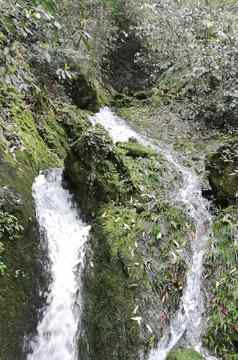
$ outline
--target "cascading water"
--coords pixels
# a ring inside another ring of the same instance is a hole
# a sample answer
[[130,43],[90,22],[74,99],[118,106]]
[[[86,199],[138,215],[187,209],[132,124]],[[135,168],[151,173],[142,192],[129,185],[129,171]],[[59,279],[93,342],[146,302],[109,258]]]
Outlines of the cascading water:
[[89,232],[89,227],[79,219],[78,213],[72,202],[72,197],[69,192],[62,187],[62,170],[57,169],[41,174],[37,177],[33,186],[33,192],[36,208],[36,213],[42,236],[47,243],[50,263],[52,281],[49,290],[47,298],[47,304],[42,319],[37,328],[37,336],[31,344],[32,353],[28,355],[27,360],[77,360],[76,337],[78,330],[80,318],[80,309],[74,306],[80,306],[80,300],[78,294],[80,294],[80,279],[77,280],[75,273],[76,269],[79,279],[83,264],[85,243]]
[[208,359],[215,359],[207,354],[202,348],[201,340],[202,324],[202,316],[204,308],[202,292],[201,291],[201,283],[203,264],[203,257],[206,249],[210,231],[211,219],[208,202],[202,197],[200,181],[192,171],[179,164],[176,158],[168,147],[164,146],[156,146],[152,144],[144,137],[139,135],[133,130],[121,119],[116,116],[107,108],[104,108],[90,120],[94,124],[99,123],[108,130],[114,141],[126,141],[130,138],[135,138],[145,145],[151,145],[164,155],[167,160],[171,163],[175,170],[181,174],[183,178],[183,185],[176,199],[185,206],[191,217],[195,226],[195,233],[191,235],[191,240],[192,256],[189,267],[186,284],[181,301],[180,308],[172,320],[167,334],[159,343],[157,349],[150,354],[150,360],[165,360],[167,355],[174,346],[183,338],[184,343],[189,347],[191,347],[200,352]]

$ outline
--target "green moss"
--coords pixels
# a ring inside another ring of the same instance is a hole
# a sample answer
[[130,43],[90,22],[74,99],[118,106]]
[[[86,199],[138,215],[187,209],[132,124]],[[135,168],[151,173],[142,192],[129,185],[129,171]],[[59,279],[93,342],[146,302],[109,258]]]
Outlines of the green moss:
[[214,236],[211,241],[211,246],[209,254],[206,260],[206,276],[209,282],[209,288],[211,293],[211,297],[208,310],[209,314],[208,329],[205,338],[206,346],[213,350],[220,356],[225,359],[232,359],[237,354],[238,344],[238,331],[237,327],[238,315],[238,275],[237,262],[238,254],[237,233],[238,211],[237,207],[229,207],[220,213],[214,222]]
[[45,255],[41,249],[32,196],[32,183],[41,170],[53,167],[62,166],[66,151],[69,146],[88,124],[87,119],[88,113],[66,104],[58,99],[50,100],[46,90],[30,94],[21,94],[12,86],[3,85],[0,81],[0,126],[1,130],[0,153],[0,234],[0,285],[0,315],[1,319],[0,330],[0,360],[12,360],[25,358],[23,345],[25,341],[25,337],[34,334],[38,318],[38,310],[44,301],[45,287],[48,281],[42,270],[42,264]]
[[[144,351],[153,345],[156,337],[148,331],[142,331],[146,326],[145,319],[140,327],[134,314],[135,304],[139,303],[141,313],[148,314],[147,304],[153,299],[158,305],[158,313],[165,311],[168,319],[174,312],[178,305],[185,279],[186,265],[180,250],[188,251],[188,235],[193,229],[184,212],[165,203],[165,177],[168,182],[167,162],[151,148],[147,148],[133,141],[114,145],[105,130],[98,126],[87,129],[73,145],[66,160],[65,174],[78,195],[82,213],[93,217],[91,248],[93,252],[89,256],[85,277],[85,299],[84,323],[85,335],[80,341],[80,356],[84,359],[97,357],[105,359],[136,359],[140,350]],[[154,319],[146,320],[153,323]]]
[[[110,251],[111,260],[121,263],[123,269],[126,275],[131,278],[131,281],[142,281],[144,271],[143,262],[136,249],[138,244],[137,241],[143,232],[144,226],[143,218],[137,213],[135,208],[123,207],[119,207],[112,203],[112,205],[102,209],[102,215],[98,218],[102,225],[103,229],[103,233],[107,240]],[[138,261],[140,264],[138,267]]]
[[156,151],[149,147],[146,147],[135,141],[129,141],[131,142],[117,144],[119,148],[120,149],[121,149],[123,154],[127,156],[129,156],[133,158],[140,157],[147,158],[158,155],[157,154]]
[[16,130],[21,141],[24,149],[17,152],[17,160],[21,162],[21,161],[26,162],[29,166],[33,168],[36,173],[43,168],[47,168],[50,166],[61,166],[62,163],[54,152],[49,149],[37,131],[35,123],[33,117],[31,113],[27,111],[22,112],[17,108],[13,108],[13,114],[15,122]]
[[202,360],[204,359],[200,354],[195,351],[191,349],[180,349],[172,351],[167,357],[166,360]]
[[116,150],[107,132],[101,126],[98,126],[87,129],[78,140],[74,143],[65,163],[65,172],[67,177],[78,193],[81,209],[89,216],[93,215],[95,210],[100,204],[109,200],[117,200],[128,195],[133,189],[128,174],[127,169],[118,155]]
[[41,136],[43,139],[45,144],[48,145],[49,149],[55,153],[60,159],[64,159],[66,156],[66,152],[68,144],[67,141],[67,136],[64,129],[61,124],[57,121],[56,114],[51,110],[47,115],[43,124],[42,125],[42,131],[40,132]]
[[[26,181],[26,175],[18,177],[16,169],[9,164],[3,163],[1,167],[0,180],[3,186],[0,189],[0,223],[1,247],[2,251],[0,255],[1,259],[1,263],[5,265],[4,272],[1,273],[0,290],[0,312],[1,316],[0,333],[1,342],[0,357],[5,360],[17,358],[22,351],[22,345],[24,342],[24,335],[32,332],[34,328],[36,320],[36,311],[35,307],[40,298],[38,292],[43,279],[41,275],[39,262],[40,256],[39,241],[34,215],[31,193],[31,180]],[[20,194],[16,191],[16,187],[20,190]]]
[[91,115],[91,113],[87,111],[79,109],[72,105],[66,104],[68,103],[64,103],[62,104],[57,104],[56,112],[55,116],[60,126],[64,129],[67,136],[67,140],[69,144],[70,144],[78,139],[80,135],[90,127],[90,123],[88,119],[89,115]]

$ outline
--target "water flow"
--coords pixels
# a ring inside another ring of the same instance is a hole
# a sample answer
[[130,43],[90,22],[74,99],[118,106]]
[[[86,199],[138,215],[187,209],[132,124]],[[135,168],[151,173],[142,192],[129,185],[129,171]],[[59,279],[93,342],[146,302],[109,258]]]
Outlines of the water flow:
[[175,170],[181,174],[183,178],[183,184],[177,196],[176,200],[186,208],[195,226],[195,231],[191,236],[191,242],[192,254],[187,275],[186,286],[184,290],[179,309],[172,320],[167,334],[159,343],[157,349],[150,354],[150,360],[164,360],[170,351],[182,338],[185,344],[204,354],[207,359],[212,359],[202,348],[201,342],[202,320],[202,316],[204,308],[202,292],[201,291],[201,283],[203,264],[203,258],[207,245],[211,224],[211,218],[208,210],[209,206],[208,202],[202,197],[200,181],[194,173],[180,164],[176,157],[168,146],[158,146],[152,145],[148,139],[138,134],[133,130],[121,119],[116,116],[107,108],[104,108],[90,120],[94,124],[99,123],[107,129],[115,142],[120,141],[126,141],[132,137],[145,145],[150,145],[156,148],[158,152],[161,152],[167,160],[171,163]]
[[80,278],[80,270],[82,270],[85,244],[89,230],[89,227],[80,220],[77,211],[73,205],[70,193],[62,187],[62,170],[56,169],[48,172],[37,177],[33,186],[33,192],[36,208],[37,217],[43,240],[47,242],[52,280],[47,298],[47,304],[41,321],[38,326],[37,335],[31,345],[32,353],[28,355],[27,360],[77,360],[76,337],[78,330],[80,309],[75,309],[76,295],[78,304],[80,307],[80,300],[78,297],[78,291],[80,294],[80,281],[76,279],[75,270]]

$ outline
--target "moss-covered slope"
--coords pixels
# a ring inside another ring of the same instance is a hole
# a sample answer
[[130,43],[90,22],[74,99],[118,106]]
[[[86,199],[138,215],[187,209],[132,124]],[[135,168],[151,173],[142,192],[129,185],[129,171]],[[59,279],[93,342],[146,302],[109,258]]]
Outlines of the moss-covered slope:
[[210,243],[210,250],[205,262],[206,273],[205,277],[209,295],[208,302],[208,329],[205,338],[205,343],[211,350],[215,350],[218,356],[222,356],[225,359],[236,359],[238,348],[238,330],[237,326],[238,316],[237,310],[238,306],[238,271],[237,267],[238,247],[238,234],[237,230],[238,214],[238,210],[236,206],[231,206],[218,214],[214,222],[214,235]]
[[91,219],[92,226],[90,246],[88,251],[84,279],[84,293],[83,331],[79,346],[81,359],[138,359],[140,351],[145,354],[153,346],[168,324],[170,317],[178,306],[185,278],[186,264],[183,255],[188,249],[188,234],[193,229],[184,212],[172,206],[165,200],[168,177],[176,186],[175,174],[172,176],[163,157],[152,150],[134,142],[113,145],[106,131],[97,126],[85,131],[73,145],[65,163],[65,175],[77,195],[82,212]]

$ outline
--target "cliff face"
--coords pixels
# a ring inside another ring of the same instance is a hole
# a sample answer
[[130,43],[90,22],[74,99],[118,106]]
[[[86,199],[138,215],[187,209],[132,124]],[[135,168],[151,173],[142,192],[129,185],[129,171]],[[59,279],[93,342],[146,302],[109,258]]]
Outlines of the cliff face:
[[[0,71],[0,190],[0,293],[0,356],[2,360],[25,359],[25,351],[27,347],[27,336],[33,334],[36,328],[36,323],[40,315],[37,311],[44,302],[43,292],[48,280],[42,269],[47,263],[47,256],[39,241],[39,233],[36,221],[32,197],[32,184],[39,171],[52,167],[62,167],[64,158],[70,145],[87,124],[88,109],[97,109],[99,105],[99,96],[96,87],[80,73],[79,69],[74,68],[74,74],[66,74],[66,70],[61,70],[61,65],[66,63],[66,59],[53,50],[54,40],[51,34],[57,30],[56,20],[42,9],[25,4],[19,5],[9,3],[3,5],[0,17],[0,54],[1,58]],[[81,85],[80,100],[75,99],[74,91],[79,81]]]
[[[173,172],[163,157],[133,141],[114,145],[106,132],[100,127],[92,127],[88,121],[88,116],[110,101],[117,111],[142,132],[171,145],[184,155],[183,161],[186,166],[193,167],[204,183],[204,195],[209,194],[215,214],[214,231],[205,263],[204,285],[207,293],[208,330],[204,335],[204,341],[211,351],[226,359],[232,358],[237,352],[237,260],[237,140],[235,135],[237,127],[237,114],[236,93],[223,92],[223,80],[227,80],[226,87],[233,89],[234,72],[229,72],[229,79],[206,72],[198,79],[191,76],[191,69],[185,64],[158,61],[158,55],[145,33],[137,30],[142,25],[141,14],[132,1],[106,1],[93,4],[86,1],[78,2],[61,2],[55,7],[51,1],[22,2],[3,4],[0,16],[0,300],[0,360],[25,360],[29,335],[34,334],[39,316],[38,310],[45,300],[40,291],[45,289],[49,280],[42,267],[48,262],[46,252],[40,243],[31,190],[32,184],[39,171],[54,167],[63,167],[65,158],[65,177],[76,195],[83,213],[93,223],[84,276],[84,335],[79,339],[80,359],[136,359],[143,352],[145,356],[158,340],[154,333],[162,335],[169,324],[169,320],[178,307],[185,281],[186,263],[183,254],[189,254],[189,237],[194,231],[193,226],[185,213],[168,201],[171,191],[180,187],[180,175]],[[207,36],[205,43],[212,46],[219,42],[218,29],[203,32]],[[171,358],[185,359],[189,356],[198,356],[186,350],[171,354]]]

